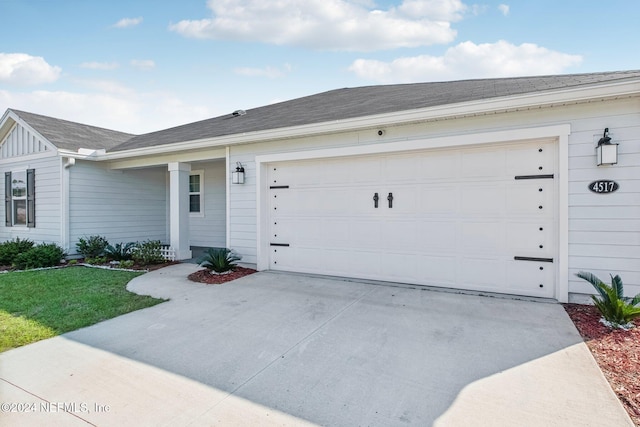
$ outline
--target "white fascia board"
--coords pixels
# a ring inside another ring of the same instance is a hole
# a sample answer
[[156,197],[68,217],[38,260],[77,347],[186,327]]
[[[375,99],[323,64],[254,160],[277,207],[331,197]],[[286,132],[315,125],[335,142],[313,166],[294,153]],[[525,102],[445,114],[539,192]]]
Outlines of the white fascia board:
[[625,82],[600,84],[592,86],[526,94],[410,110],[298,126],[273,129],[168,144],[109,153],[91,158],[100,161],[111,160],[168,153],[186,150],[195,150],[220,146],[227,146],[274,140],[358,130],[375,127],[397,125],[419,122],[448,119],[506,111],[512,111],[557,105],[561,105],[640,95],[640,78]]

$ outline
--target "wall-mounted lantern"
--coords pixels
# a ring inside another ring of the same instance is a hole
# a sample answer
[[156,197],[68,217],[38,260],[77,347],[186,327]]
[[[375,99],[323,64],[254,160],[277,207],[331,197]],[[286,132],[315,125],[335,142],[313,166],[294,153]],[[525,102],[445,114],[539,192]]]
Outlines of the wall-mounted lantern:
[[245,174],[244,168],[243,167],[240,162],[237,162],[236,170],[232,172],[232,184],[244,184]]
[[611,137],[608,136],[609,128],[605,128],[602,139],[601,137],[598,143],[596,148],[597,160],[597,166],[604,165],[610,165],[617,164],[618,156],[618,144],[611,143]]

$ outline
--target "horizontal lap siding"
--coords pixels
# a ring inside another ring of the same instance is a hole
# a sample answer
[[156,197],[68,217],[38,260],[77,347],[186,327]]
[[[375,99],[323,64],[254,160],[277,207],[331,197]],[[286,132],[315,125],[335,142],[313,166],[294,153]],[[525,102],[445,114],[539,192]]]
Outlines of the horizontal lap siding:
[[[13,239],[17,237],[23,239],[27,238],[35,242],[55,243],[61,245],[61,234],[60,230],[61,220],[61,198],[60,194],[61,182],[61,159],[55,155],[37,159],[32,159],[28,161],[21,161],[18,157],[10,164],[4,164],[0,166],[0,175],[4,181],[4,172],[26,171],[28,169],[35,169],[36,197],[36,228],[31,228],[14,226],[10,227],[4,226],[4,202],[1,207],[3,220],[0,233],[0,240],[4,241]],[[5,189],[3,184],[0,189],[3,201]]]
[[219,161],[205,164],[195,163],[191,165],[193,171],[203,170],[204,174],[204,216],[190,216],[190,245],[194,246],[213,247],[226,247],[226,187],[225,174],[226,170],[224,161]]
[[73,251],[79,238],[94,235],[106,236],[110,243],[141,241],[149,239],[167,242],[166,183],[166,170],[162,168],[154,168],[135,170],[110,170],[98,163],[78,161],[70,170],[69,208],[70,222],[70,243]]
[[[592,293],[594,288],[574,275],[582,270],[593,272],[606,282],[610,281],[609,274],[619,274],[625,284],[625,293],[630,296],[640,292],[640,102],[636,99],[606,103],[606,107],[599,109],[599,114],[592,114],[573,123],[569,149],[569,209],[570,213],[569,230],[569,269],[570,291],[577,293]],[[608,126],[613,143],[620,143],[618,165],[595,167],[595,145]],[[620,186],[619,190],[610,194],[595,194],[588,190],[589,183],[600,179],[615,180]]]

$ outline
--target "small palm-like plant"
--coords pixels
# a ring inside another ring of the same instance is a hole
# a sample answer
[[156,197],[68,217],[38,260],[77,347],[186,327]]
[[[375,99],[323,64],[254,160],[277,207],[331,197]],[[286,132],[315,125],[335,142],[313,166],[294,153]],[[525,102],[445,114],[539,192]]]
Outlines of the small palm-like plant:
[[591,273],[581,271],[575,275],[581,278],[592,284],[599,294],[599,296],[591,296],[594,304],[608,323],[604,323],[614,328],[628,329],[634,326],[633,319],[640,317],[640,293],[632,298],[624,297],[623,282],[619,275],[611,276],[612,284],[608,285],[601,281],[598,277]]
[[223,273],[234,269],[238,265],[234,262],[241,260],[241,256],[229,249],[225,248],[209,248],[205,253],[198,261],[200,265],[217,273]]
[[114,245],[107,245],[104,252],[107,257],[115,261],[120,261],[131,260],[135,246],[135,242],[129,242],[127,243],[117,243]]

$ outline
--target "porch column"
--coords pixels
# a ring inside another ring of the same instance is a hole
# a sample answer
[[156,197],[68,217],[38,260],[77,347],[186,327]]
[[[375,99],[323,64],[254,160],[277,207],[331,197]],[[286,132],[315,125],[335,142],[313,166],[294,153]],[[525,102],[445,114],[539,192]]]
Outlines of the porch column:
[[192,254],[189,244],[189,177],[191,169],[191,165],[187,163],[172,162],[167,164],[170,176],[169,200],[170,206],[169,212],[170,216],[170,245],[175,250],[176,260],[182,260],[192,258]]

